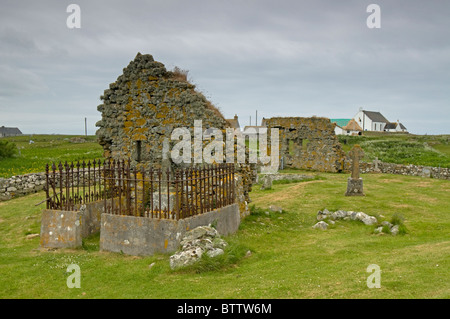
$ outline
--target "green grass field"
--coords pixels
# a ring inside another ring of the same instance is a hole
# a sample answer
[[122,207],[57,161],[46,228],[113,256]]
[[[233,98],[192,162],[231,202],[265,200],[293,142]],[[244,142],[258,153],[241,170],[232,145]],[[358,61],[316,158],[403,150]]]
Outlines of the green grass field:
[[348,152],[354,144],[359,144],[365,152],[365,161],[373,161],[375,157],[384,162],[402,164],[410,164],[450,168],[450,135],[423,135],[401,134],[383,134],[372,132],[366,132],[364,136],[338,136],[340,142],[343,147],[344,151]]
[[[0,298],[450,298],[450,223],[448,203],[450,188],[450,181],[395,175],[363,174],[366,197],[345,197],[347,174],[320,173],[319,178],[305,182],[274,185],[271,190],[260,191],[256,184],[251,194],[252,202],[259,209],[242,221],[239,231],[233,235],[225,237],[230,247],[225,256],[216,263],[206,260],[201,267],[172,271],[169,266],[169,255],[164,254],[148,257],[138,257],[99,251],[99,235],[86,239],[80,249],[41,250],[38,238],[27,239],[27,235],[40,232],[41,206],[34,206],[44,198],[43,192],[0,203]],[[407,231],[405,235],[377,235],[373,233],[374,227],[351,221],[340,221],[325,231],[313,229],[317,211],[326,208],[360,211],[389,220],[395,215],[402,215]],[[67,288],[66,281],[69,275],[66,270],[71,263],[79,264],[81,272],[81,288]],[[381,288],[368,289],[366,283],[369,274],[366,270],[370,264],[377,264],[381,269]],[[281,206],[285,213],[266,213],[266,208],[273,204]],[[244,256],[249,249],[252,255]]]
[[[450,298],[450,236],[450,224],[448,202],[450,191],[450,181],[384,174],[363,174],[366,197],[345,197],[347,174],[315,173],[315,180],[297,183],[275,183],[271,190],[260,191],[257,184],[250,195],[257,209],[243,221],[237,234],[224,238],[230,243],[225,255],[217,259],[205,259],[199,264],[184,270],[172,271],[169,266],[169,255],[161,254],[150,257],[137,257],[99,251],[99,235],[85,239],[80,249],[47,250],[39,248],[39,237],[27,239],[27,235],[39,233],[42,205],[34,206],[46,197],[39,193],[0,203],[0,298]],[[87,143],[77,144],[68,141],[74,136],[43,135],[9,138],[20,148],[20,156],[0,161],[0,177],[43,171],[47,162],[90,160],[102,157],[102,151],[94,136],[87,137]],[[353,144],[360,143],[366,153],[366,161],[377,156],[384,161],[410,161],[414,164],[448,167],[450,152],[447,136],[373,135],[361,137],[340,138],[346,152]],[[325,231],[313,230],[317,211],[326,208],[360,211],[389,220],[398,215],[403,216],[407,234],[395,236],[373,234],[374,226],[366,226],[356,222],[340,221]],[[382,272],[380,289],[369,289],[365,283],[369,274],[365,271],[370,264],[378,264]],[[81,288],[68,289],[66,282],[69,275],[65,269],[74,262],[81,268]],[[266,208],[273,204],[283,207],[284,213],[266,213]],[[396,145],[401,152],[394,152]],[[290,172],[306,173],[295,170]]]
[[[34,135],[32,136],[23,136],[4,138],[2,139],[15,143],[20,153],[12,158],[0,159],[0,177],[6,178],[12,176],[45,171],[45,165],[54,162],[65,161],[88,160],[98,159],[102,157],[103,153],[103,149],[97,142],[96,136],[80,136],[87,141],[84,143],[71,143],[70,139],[77,136],[55,135]],[[34,143],[30,143],[31,139]]]

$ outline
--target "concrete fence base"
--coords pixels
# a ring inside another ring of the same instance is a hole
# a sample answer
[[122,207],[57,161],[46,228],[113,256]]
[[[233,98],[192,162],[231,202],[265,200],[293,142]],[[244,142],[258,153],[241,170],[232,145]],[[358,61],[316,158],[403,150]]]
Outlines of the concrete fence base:
[[240,222],[239,208],[237,204],[233,204],[210,212],[178,220],[160,219],[142,217],[126,216],[107,214],[102,214],[100,237],[100,249],[104,251],[118,252],[122,252],[129,255],[152,255],[156,253],[167,253],[176,251],[185,232],[196,227],[213,223],[221,236],[237,232]]
[[179,220],[161,219],[142,217],[115,215],[104,213],[104,201],[98,201],[81,206],[78,211],[48,210],[43,210],[41,224],[41,247],[50,248],[74,248],[82,246],[82,239],[96,233],[100,232],[100,249],[104,251],[121,252],[130,255],[150,255],[160,252],[175,252],[179,247],[179,243],[185,232],[196,227],[210,224],[214,224],[220,235],[226,235],[236,232],[240,224],[239,204],[234,204],[206,213]]
[[82,245],[82,224],[83,222],[82,213],[79,211],[44,210],[42,215],[41,226],[40,241],[41,247],[50,248],[74,248]]
[[100,227],[101,215],[104,211],[104,202],[102,201],[95,202],[80,206],[77,211],[49,210],[43,210],[41,222],[40,243],[41,247],[50,248],[74,248],[82,245],[82,239],[100,231]]

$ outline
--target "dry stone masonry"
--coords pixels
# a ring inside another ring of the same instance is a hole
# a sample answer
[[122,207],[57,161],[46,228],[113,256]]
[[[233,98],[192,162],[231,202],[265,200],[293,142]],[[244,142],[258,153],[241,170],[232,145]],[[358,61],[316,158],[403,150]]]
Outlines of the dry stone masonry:
[[0,201],[7,200],[28,194],[35,193],[44,189],[46,181],[44,173],[32,173],[27,175],[14,176],[10,178],[0,178]]
[[[97,107],[103,118],[95,124],[99,127],[97,134],[100,143],[104,149],[104,157],[112,159],[130,159],[132,166],[142,166],[146,169],[158,167],[165,169],[173,169],[178,166],[171,159],[169,152],[178,141],[171,141],[171,136],[175,128],[187,128],[192,138],[194,134],[194,121],[202,120],[202,131],[211,128],[216,128],[224,134],[226,129],[231,127],[220,111],[199,92],[195,90],[195,86],[186,80],[186,74],[176,68],[174,71],[168,71],[162,63],[155,61],[151,55],[138,53],[133,61],[123,70],[123,74],[105,90],[101,98],[104,102]],[[236,185],[240,210],[244,216],[248,214],[249,193],[256,176],[255,168],[250,165],[244,164],[236,164]],[[203,146],[211,141],[204,139]]]
[[361,162],[360,165],[360,169],[361,173],[375,173],[396,174],[408,176],[416,176],[432,178],[441,179],[450,179],[450,168],[433,167],[420,165],[406,165],[391,163],[387,163],[379,161],[374,161],[373,163]]
[[299,117],[276,117],[268,119],[264,119],[264,124],[269,128],[279,128],[280,154],[284,167],[317,170],[317,171],[338,172],[342,171],[346,169],[346,156],[334,132],[335,123],[331,123],[329,119],[316,117],[307,118]]
[[195,90],[195,86],[189,83],[180,71],[176,72],[168,71],[162,63],[155,61],[151,55],[138,53],[134,60],[123,70],[123,74],[105,90],[101,97],[103,104],[99,105],[98,109],[102,114],[102,119],[96,124],[99,128],[96,133],[104,150],[105,158],[124,159],[130,158],[135,164],[139,162],[145,165],[162,165],[164,140],[171,141],[171,149],[175,142],[170,140],[171,134],[175,128],[189,128],[193,137],[194,120],[201,120],[205,129],[212,127],[222,130],[230,126],[223,116],[203,95]]

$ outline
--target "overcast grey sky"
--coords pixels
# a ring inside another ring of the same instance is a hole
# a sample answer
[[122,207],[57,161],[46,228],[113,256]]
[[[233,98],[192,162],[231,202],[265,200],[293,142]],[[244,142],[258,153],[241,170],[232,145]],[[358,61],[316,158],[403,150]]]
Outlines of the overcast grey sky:
[[[25,133],[84,134],[84,117],[88,118],[88,134],[94,134],[100,114],[97,110],[102,93],[120,74],[137,53],[150,54],[170,70],[175,66],[189,70],[189,78],[229,119],[238,113],[242,127],[249,124],[249,119],[258,109],[258,122],[262,117],[285,116],[323,116],[331,118],[352,118],[361,106],[366,110],[379,111],[390,121],[400,120],[412,134],[450,134],[450,1],[378,0],[362,1],[238,0],[184,0],[114,1],[92,0],[50,1],[0,0],[0,125],[19,127]],[[66,24],[67,16],[66,8],[73,2],[81,7],[81,29],[69,29]],[[373,2],[381,7],[381,29],[368,29],[366,7]]]

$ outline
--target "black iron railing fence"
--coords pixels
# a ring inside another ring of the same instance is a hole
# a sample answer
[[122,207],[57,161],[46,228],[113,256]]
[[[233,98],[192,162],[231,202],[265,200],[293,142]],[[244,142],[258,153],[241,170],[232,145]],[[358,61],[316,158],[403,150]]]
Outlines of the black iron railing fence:
[[204,213],[231,204],[235,202],[234,164],[226,164],[204,165],[200,167],[194,167],[179,169],[174,171],[150,168],[149,170],[132,168],[129,161],[113,160],[98,161],[94,161],[46,165],[46,195],[47,209],[60,210],[78,210],[80,206],[90,202],[103,201],[105,212],[113,214],[128,215],[156,218],[179,219]]

